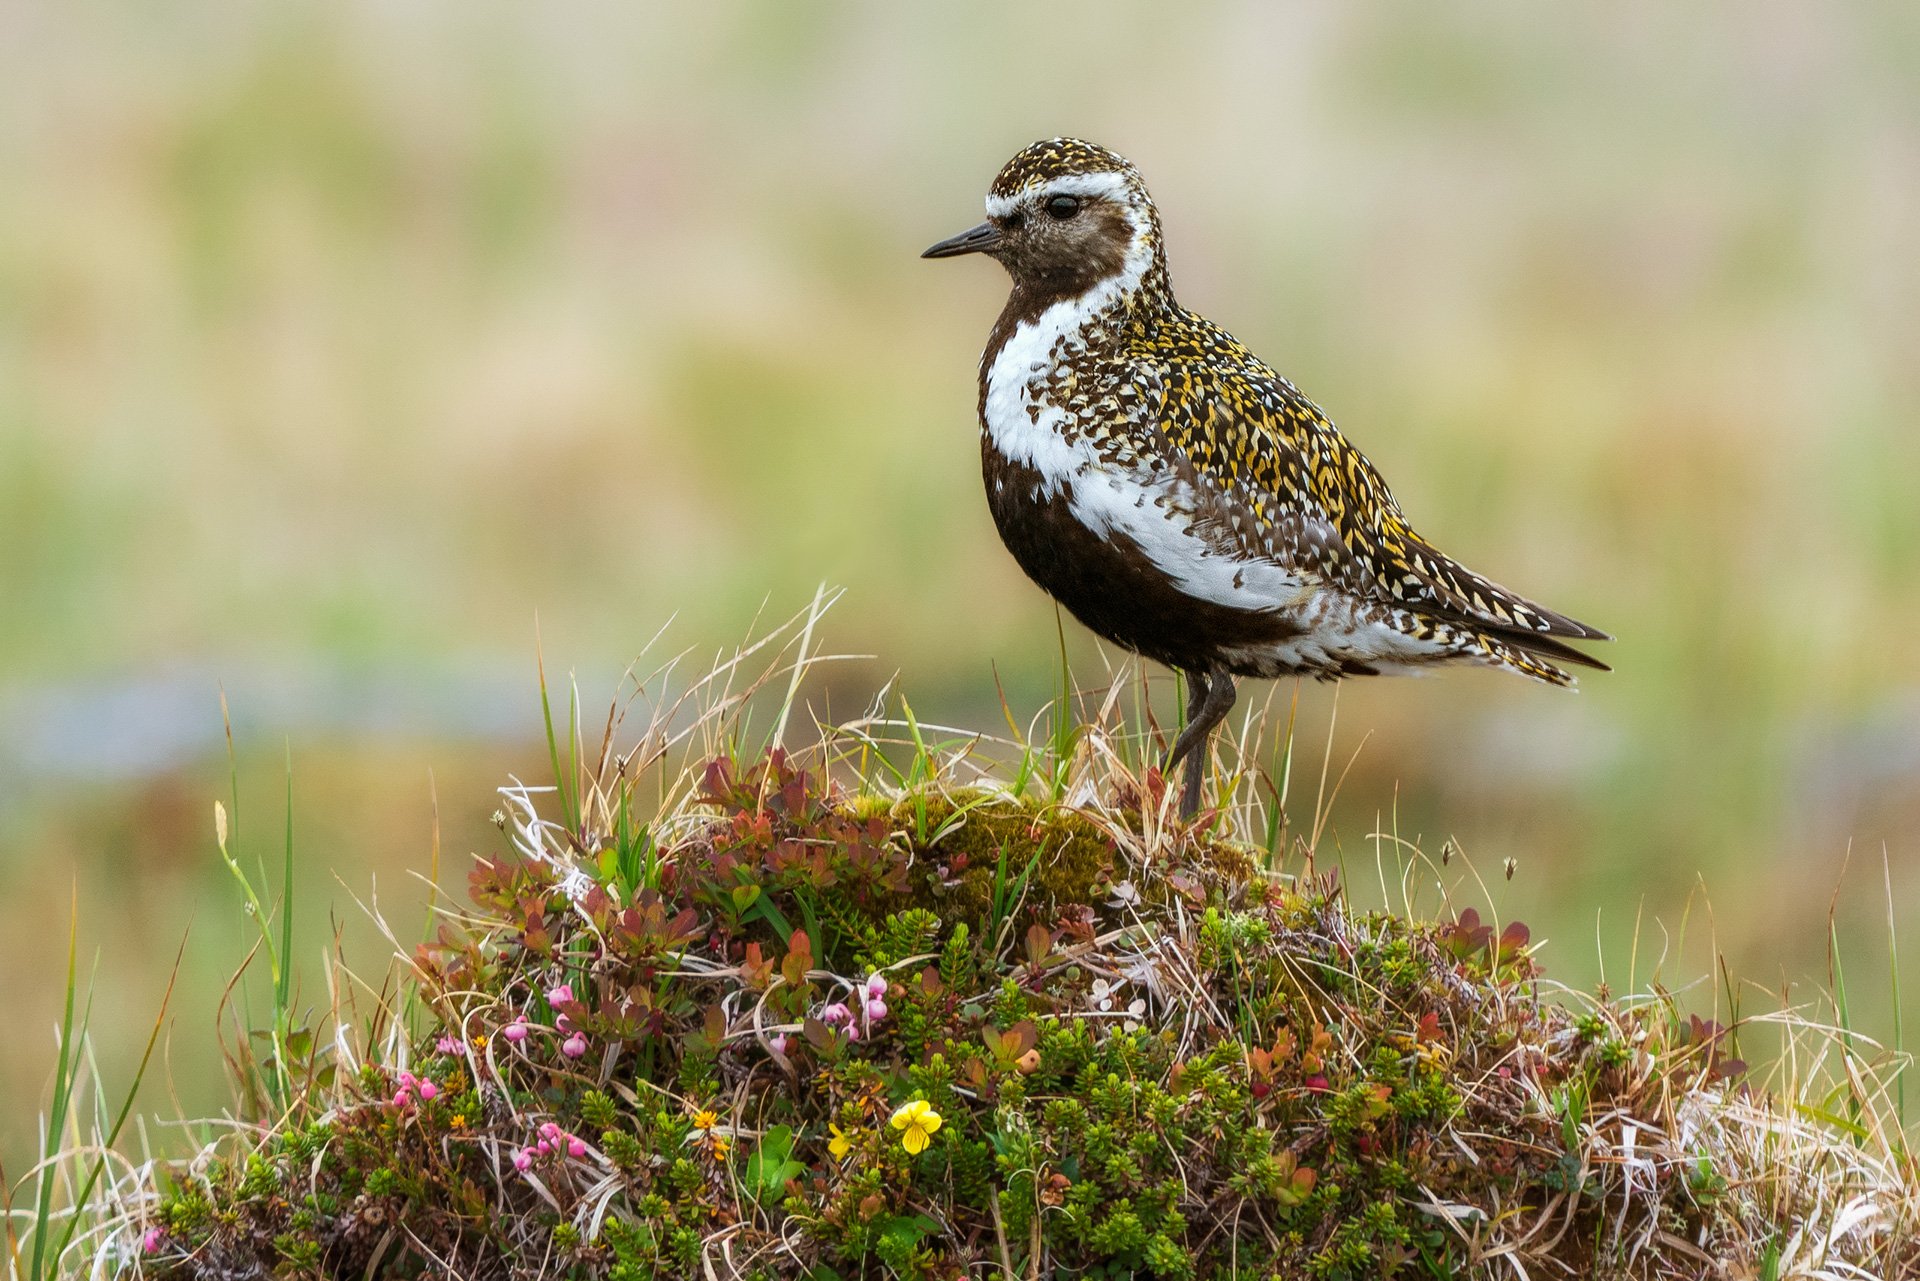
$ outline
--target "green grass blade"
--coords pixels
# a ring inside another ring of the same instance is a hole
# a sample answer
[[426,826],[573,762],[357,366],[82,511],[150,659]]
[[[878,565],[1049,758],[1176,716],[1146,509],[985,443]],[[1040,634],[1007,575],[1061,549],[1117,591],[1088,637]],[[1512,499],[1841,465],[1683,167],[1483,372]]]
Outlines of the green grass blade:
[[275,997],[276,1023],[284,1029],[290,1014],[294,879],[294,819],[291,751],[290,742],[286,745],[284,855],[280,911],[281,939],[279,953],[283,961],[276,976]]
[[551,766],[563,813],[567,815],[571,830],[578,830],[577,813],[570,776],[562,770],[557,736],[554,727],[549,689],[544,670],[544,659],[539,640],[536,620],[536,663],[542,715]]
[[1053,770],[1051,798],[1056,804],[1064,797],[1073,754],[1079,735],[1078,719],[1073,712],[1073,687],[1065,640],[1063,614],[1056,602],[1056,625],[1060,679],[1052,732]]
[[46,1277],[45,1260],[56,1168],[53,1158],[65,1129],[75,1083],[74,1029],[75,997],[77,986],[77,948],[78,902],[76,882],[72,894],[65,1000],[47,1128],[37,1179],[32,1258],[28,1276],[34,1281]]
[[1897,1115],[1903,1126],[1907,1117],[1906,1079],[1910,1065],[1905,1056],[1900,974],[1898,957],[1895,903],[1891,882],[1890,864],[1883,846],[1883,878],[1887,908],[1887,920],[1890,988],[1892,994],[1894,1054],[1900,1065],[1895,1077]]
[[87,1205],[94,1189],[106,1171],[109,1153],[120,1136],[130,1115],[161,1035],[180,972],[187,939],[183,937],[170,973],[169,980],[133,1080],[127,1090],[111,1127],[101,1140],[101,1150],[74,1200],[75,1211],[53,1255],[56,1261],[65,1254],[80,1223],[79,1209]]

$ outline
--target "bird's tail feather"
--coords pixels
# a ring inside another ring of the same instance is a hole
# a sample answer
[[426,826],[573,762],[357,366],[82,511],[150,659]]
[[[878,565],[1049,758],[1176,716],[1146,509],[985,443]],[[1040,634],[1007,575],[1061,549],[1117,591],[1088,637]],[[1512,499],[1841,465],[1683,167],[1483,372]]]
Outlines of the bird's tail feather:
[[1482,634],[1507,646],[1518,649],[1538,659],[1552,659],[1604,672],[1612,670],[1609,665],[1560,639],[1521,629],[1493,628],[1478,629]]
[[1570,688],[1577,686],[1577,679],[1570,673],[1548,661],[1532,648],[1525,648],[1506,640],[1484,634],[1476,638],[1488,664],[1507,670],[1559,687]]

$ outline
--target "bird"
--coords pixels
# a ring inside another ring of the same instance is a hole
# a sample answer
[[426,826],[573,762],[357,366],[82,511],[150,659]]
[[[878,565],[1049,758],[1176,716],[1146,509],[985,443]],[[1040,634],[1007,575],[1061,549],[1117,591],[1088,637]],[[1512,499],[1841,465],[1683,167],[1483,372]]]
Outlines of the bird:
[[978,396],[982,469],[989,509],[1004,545],[1027,575],[1095,635],[1181,673],[1187,688],[1187,723],[1164,756],[1162,778],[1185,766],[1179,814],[1197,816],[1211,733],[1237,701],[1236,678],[1311,677],[1329,681],[1465,664],[1492,667],[1560,687],[1576,684],[1561,664],[1611,670],[1569,642],[1610,641],[1608,634],[1510,591],[1441,552],[1413,529],[1379,472],[1316,404],[1223,328],[1175,301],[1158,212],[1138,168],[1106,147],[1062,136],[1033,143],[1010,158],[988,188],[985,222],[925,249],[925,259],[985,254],[1007,269],[1012,287],[979,361]]

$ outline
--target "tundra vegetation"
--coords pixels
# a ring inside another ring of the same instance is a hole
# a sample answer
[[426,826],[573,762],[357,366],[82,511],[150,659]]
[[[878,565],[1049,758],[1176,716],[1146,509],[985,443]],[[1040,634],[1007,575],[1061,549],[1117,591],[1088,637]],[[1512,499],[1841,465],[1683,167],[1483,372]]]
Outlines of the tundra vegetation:
[[[1846,1028],[1805,1009],[1731,1018],[1710,981],[1687,991],[1574,992],[1552,984],[1525,925],[1461,900],[1463,859],[1379,834],[1374,844],[1404,892],[1398,908],[1361,907],[1313,831],[1291,831],[1280,817],[1296,771],[1289,727],[1246,720],[1215,762],[1216,807],[1186,825],[1153,761],[1168,738],[1133,678],[1088,697],[1065,685],[1050,711],[1001,740],[921,724],[897,693],[851,724],[800,726],[817,609],[687,682],[667,663],[587,734],[573,705],[548,721],[552,785],[502,787],[498,847],[480,852],[420,943],[387,926],[397,957],[385,975],[334,967],[318,994],[292,984],[288,919],[217,821],[219,845],[253,914],[274,996],[270,1024],[227,1050],[236,1091],[230,1116],[197,1151],[134,1155],[124,1139],[128,1112],[85,1084],[84,1019],[69,999],[44,1162],[8,1218],[14,1273],[207,1277],[863,1278],[1896,1277],[1920,1275],[1920,1180],[1897,1110],[1903,1060]],[[1742,1027],[1766,1022],[1785,1048],[1764,1070],[1740,1061]],[[1415,891],[1445,871],[1459,878],[1432,903]]]

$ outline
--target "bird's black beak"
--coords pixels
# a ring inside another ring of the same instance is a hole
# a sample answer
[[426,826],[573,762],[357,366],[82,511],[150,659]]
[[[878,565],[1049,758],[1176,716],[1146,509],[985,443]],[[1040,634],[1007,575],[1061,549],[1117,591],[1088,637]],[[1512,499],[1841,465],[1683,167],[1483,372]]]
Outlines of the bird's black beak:
[[929,259],[950,257],[992,251],[1001,244],[1002,236],[1000,229],[991,222],[986,222],[960,234],[935,244],[924,251],[921,257]]

